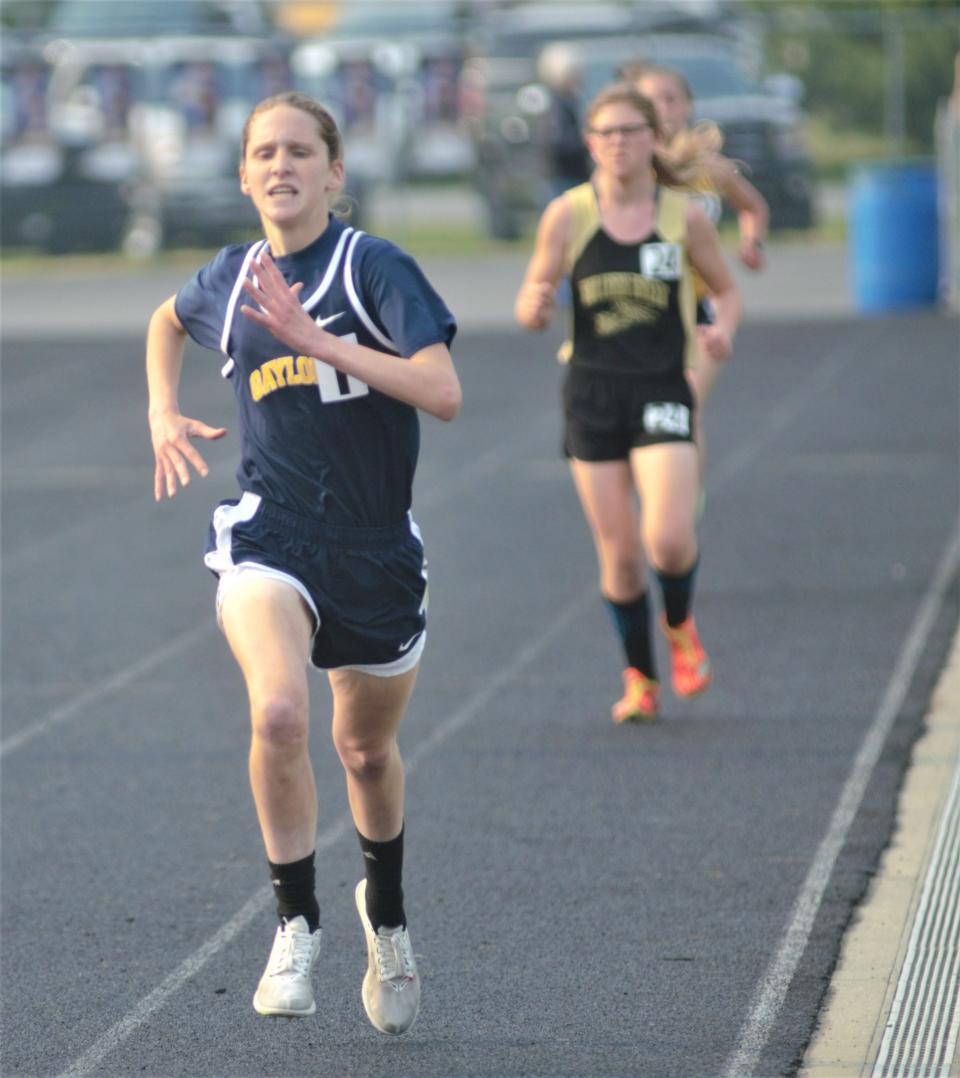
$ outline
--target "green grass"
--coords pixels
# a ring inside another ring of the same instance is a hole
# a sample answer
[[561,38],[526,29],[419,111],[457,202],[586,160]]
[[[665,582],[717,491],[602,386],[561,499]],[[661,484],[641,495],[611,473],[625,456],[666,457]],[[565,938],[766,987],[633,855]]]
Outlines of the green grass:
[[529,251],[533,235],[514,241],[495,240],[474,225],[453,226],[449,224],[396,227],[378,227],[372,222],[371,231],[397,244],[416,258],[435,256],[480,256],[523,249]]
[[[3,277],[18,277],[50,273],[68,276],[84,270],[102,275],[122,275],[138,267],[182,269],[186,276],[212,257],[217,248],[180,248],[163,251],[149,259],[135,259],[118,252],[80,253],[54,256],[29,248],[4,249],[0,255]],[[420,225],[414,227],[371,229],[375,234],[391,240],[417,259],[448,256],[475,257],[514,251],[529,252],[532,247],[532,236],[511,242],[492,239],[478,229],[467,226],[460,227]]]
[[[6,249],[0,252],[0,269],[7,278],[48,274],[68,276],[90,271],[100,276],[122,275],[144,268],[182,272],[184,278],[212,257],[217,248],[184,247],[165,250],[146,260],[134,259],[120,252],[82,253],[52,256],[31,248]],[[370,231],[396,243],[417,259],[440,257],[477,257],[512,253],[527,256],[533,251],[533,229],[516,241],[497,240],[488,236],[478,224],[428,223],[380,227],[375,220],[370,222]],[[846,236],[845,221],[825,219],[809,230],[776,232],[770,239],[771,245],[793,243],[838,242]],[[736,226],[726,222],[721,226],[721,239],[728,252],[736,247]]]
[[147,260],[131,258],[120,251],[50,255],[36,248],[4,248],[0,254],[0,270],[3,276],[26,276],[42,272],[73,276],[80,270],[94,271],[100,274],[128,274],[132,267],[147,266],[154,268],[170,267],[190,272],[210,259],[217,249],[180,248],[162,252]]
[[810,117],[807,128],[811,151],[818,181],[835,182],[845,180],[852,168],[865,162],[904,157],[921,156],[921,148],[909,141],[899,153],[886,136],[862,131],[834,128],[822,118]]
[[[148,259],[135,259],[118,252],[78,253],[62,255],[48,255],[37,248],[5,248],[0,254],[0,268],[4,276],[22,276],[51,271],[68,275],[83,269],[109,274],[128,273],[132,267],[183,269],[187,274],[210,259],[217,249],[188,247],[165,250]],[[393,241],[416,258],[451,256],[476,257],[531,248],[532,235],[511,242],[493,239],[474,225],[422,224],[401,227],[393,226],[379,227],[375,221],[368,226],[373,233]]]

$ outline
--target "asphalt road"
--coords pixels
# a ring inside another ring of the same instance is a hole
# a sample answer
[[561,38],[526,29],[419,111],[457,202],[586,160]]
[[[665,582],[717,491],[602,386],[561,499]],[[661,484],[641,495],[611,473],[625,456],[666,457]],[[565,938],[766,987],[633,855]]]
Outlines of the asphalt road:
[[[347,819],[342,777],[327,732],[328,692],[316,677],[314,755],[321,795],[319,886],[325,932],[315,1019],[291,1022],[256,1017],[250,1001],[274,932],[266,873],[246,777],[246,719],[242,685],[212,618],[213,581],[199,559],[211,505],[232,493],[236,435],[208,448],[213,473],[171,504],[152,503],[140,336],[5,337],[2,374],[2,1074],[11,1076],[498,1076],[715,1076],[791,1074],[808,1040],[843,929],[890,832],[893,798],[957,618],[958,324],[932,313],[860,321],[850,318],[747,324],[707,415],[711,468],[696,611],[717,679],[700,702],[667,698],[660,723],[620,730],[608,720],[621,662],[596,590],[592,547],[560,455],[554,340],[507,330],[465,330],[455,349],[467,403],[452,427],[426,420],[416,508],[431,562],[431,637],[401,743],[409,767],[406,896],[424,983],[424,1011],[410,1036],[388,1040],[368,1027],[359,998],[365,951],[351,896],[362,865]],[[187,413],[234,428],[231,398],[214,355],[191,351],[181,400]],[[880,757],[867,766],[861,749],[889,711]]]

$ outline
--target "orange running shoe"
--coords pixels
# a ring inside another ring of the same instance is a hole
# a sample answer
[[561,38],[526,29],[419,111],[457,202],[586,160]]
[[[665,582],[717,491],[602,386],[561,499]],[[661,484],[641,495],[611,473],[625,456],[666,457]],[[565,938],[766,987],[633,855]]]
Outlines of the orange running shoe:
[[658,715],[659,685],[657,681],[644,675],[637,668],[630,667],[623,671],[624,695],[613,707],[611,712],[614,723],[653,721]]
[[674,690],[680,697],[692,697],[703,693],[709,685],[712,678],[710,664],[699,637],[692,614],[681,625],[671,628],[663,617],[661,623],[669,643],[672,665],[672,682]]

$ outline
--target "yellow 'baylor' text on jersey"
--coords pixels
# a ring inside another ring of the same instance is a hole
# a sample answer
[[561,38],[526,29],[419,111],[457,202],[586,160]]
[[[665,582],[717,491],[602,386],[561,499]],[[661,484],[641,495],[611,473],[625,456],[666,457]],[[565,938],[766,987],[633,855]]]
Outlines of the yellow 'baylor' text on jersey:
[[[199,345],[226,355],[223,371],[235,390],[241,436],[241,463],[237,475],[240,488],[287,510],[329,525],[378,528],[407,519],[420,440],[417,409],[311,356],[293,355],[289,346],[243,314],[243,280],[253,275],[268,244],[262,239],[253,244],[226,246],[176,294],[175,309],[182,326]],[[288,285],[301,284],[300,303],[316,323],[332,334],[402,360],[439,341],[449,346],[457,329],[454,318],[413,259],[388,241],[368,235],[331,218],[320,236],[301,250],[272,258]]]
[[682,373],[693,362],[695,305],[693,280],[686,253],[686,217],[688,194],[658,186],[653,231],[638,243],[619,243],[603,229],[595,189],[588,182],[565,193],[572,211],[572,232],[565,265],[572,287],[572,337],[563,347],[559,358],[572,364],[602,371],[657,379]]

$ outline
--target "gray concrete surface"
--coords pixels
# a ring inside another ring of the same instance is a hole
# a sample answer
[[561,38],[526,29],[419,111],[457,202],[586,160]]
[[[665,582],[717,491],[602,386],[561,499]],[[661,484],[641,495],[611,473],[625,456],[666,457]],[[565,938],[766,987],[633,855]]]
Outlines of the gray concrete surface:
[[[15,263],[0,268],[0,319],[7,334],[29,334],[42,326],[44,334],[62,336],[83,333],[134,335],[141,332],[158,301],[176,291],[193,268],[190,262],[159,268],[148,262],[99,268],[52,261],[41,271],[20,271]],[[752,321],[804,317],[830,317],[854,314],[846,245],[840,241],[817,242],[812,239],[781,240],[774,236],[769,246],[767,270],[759,274],[746,271],[729,249],[730,263],[743,294],[747,319]],[[423,267],[442,290],[465,329],[512,326],[512,303],[531,251],[529,242],[517,242],[494,254],[422,258]],[[394,189],[372,193],[369,231],[401,238],[406,226],[449,224],[458,228],[482,229],[483,211],[477,196],[464,186]],[[843,191],[831,188],[825,208],[834,217],[843,207]]]
[[[157,268],[148,264],[78,270],[75,265],[62,269],[54,262],[41,273],[9,267],[0,277],[0,320],[7,335],[14,336],[37,333],[64,338],[80,335],[130,336],[142,333],[154,306],[177,290],[192,271],[191,265]],[[744,298],[746,321],[757,321],[848,316],[853,313],[846,250],[841,243],[799,242],[770,245],[768,268],[761,274],[750,273],[731,258],[731,265]],[[422,266],[447,299],[464,329],[506,328],[512,325],[512,305],[530,254],[524,245],[512,250],[476,257],[435,256],[420,259]]]
[[880,1058],[901,1060],[908,1073],[960,1075],[960,987],[956,975],[954,909],[951,899],[955,886],[956,859],[951,856],[951,842],[956,832],[956,817],[951,815],[951,794],[960,769],[960,636],[958,632],[930,703],[923,735],[917,740],[898,801],[896,830],[846,936],[811,1043],[804,1057],[801,1078],[841,1078],[890,1073]]

